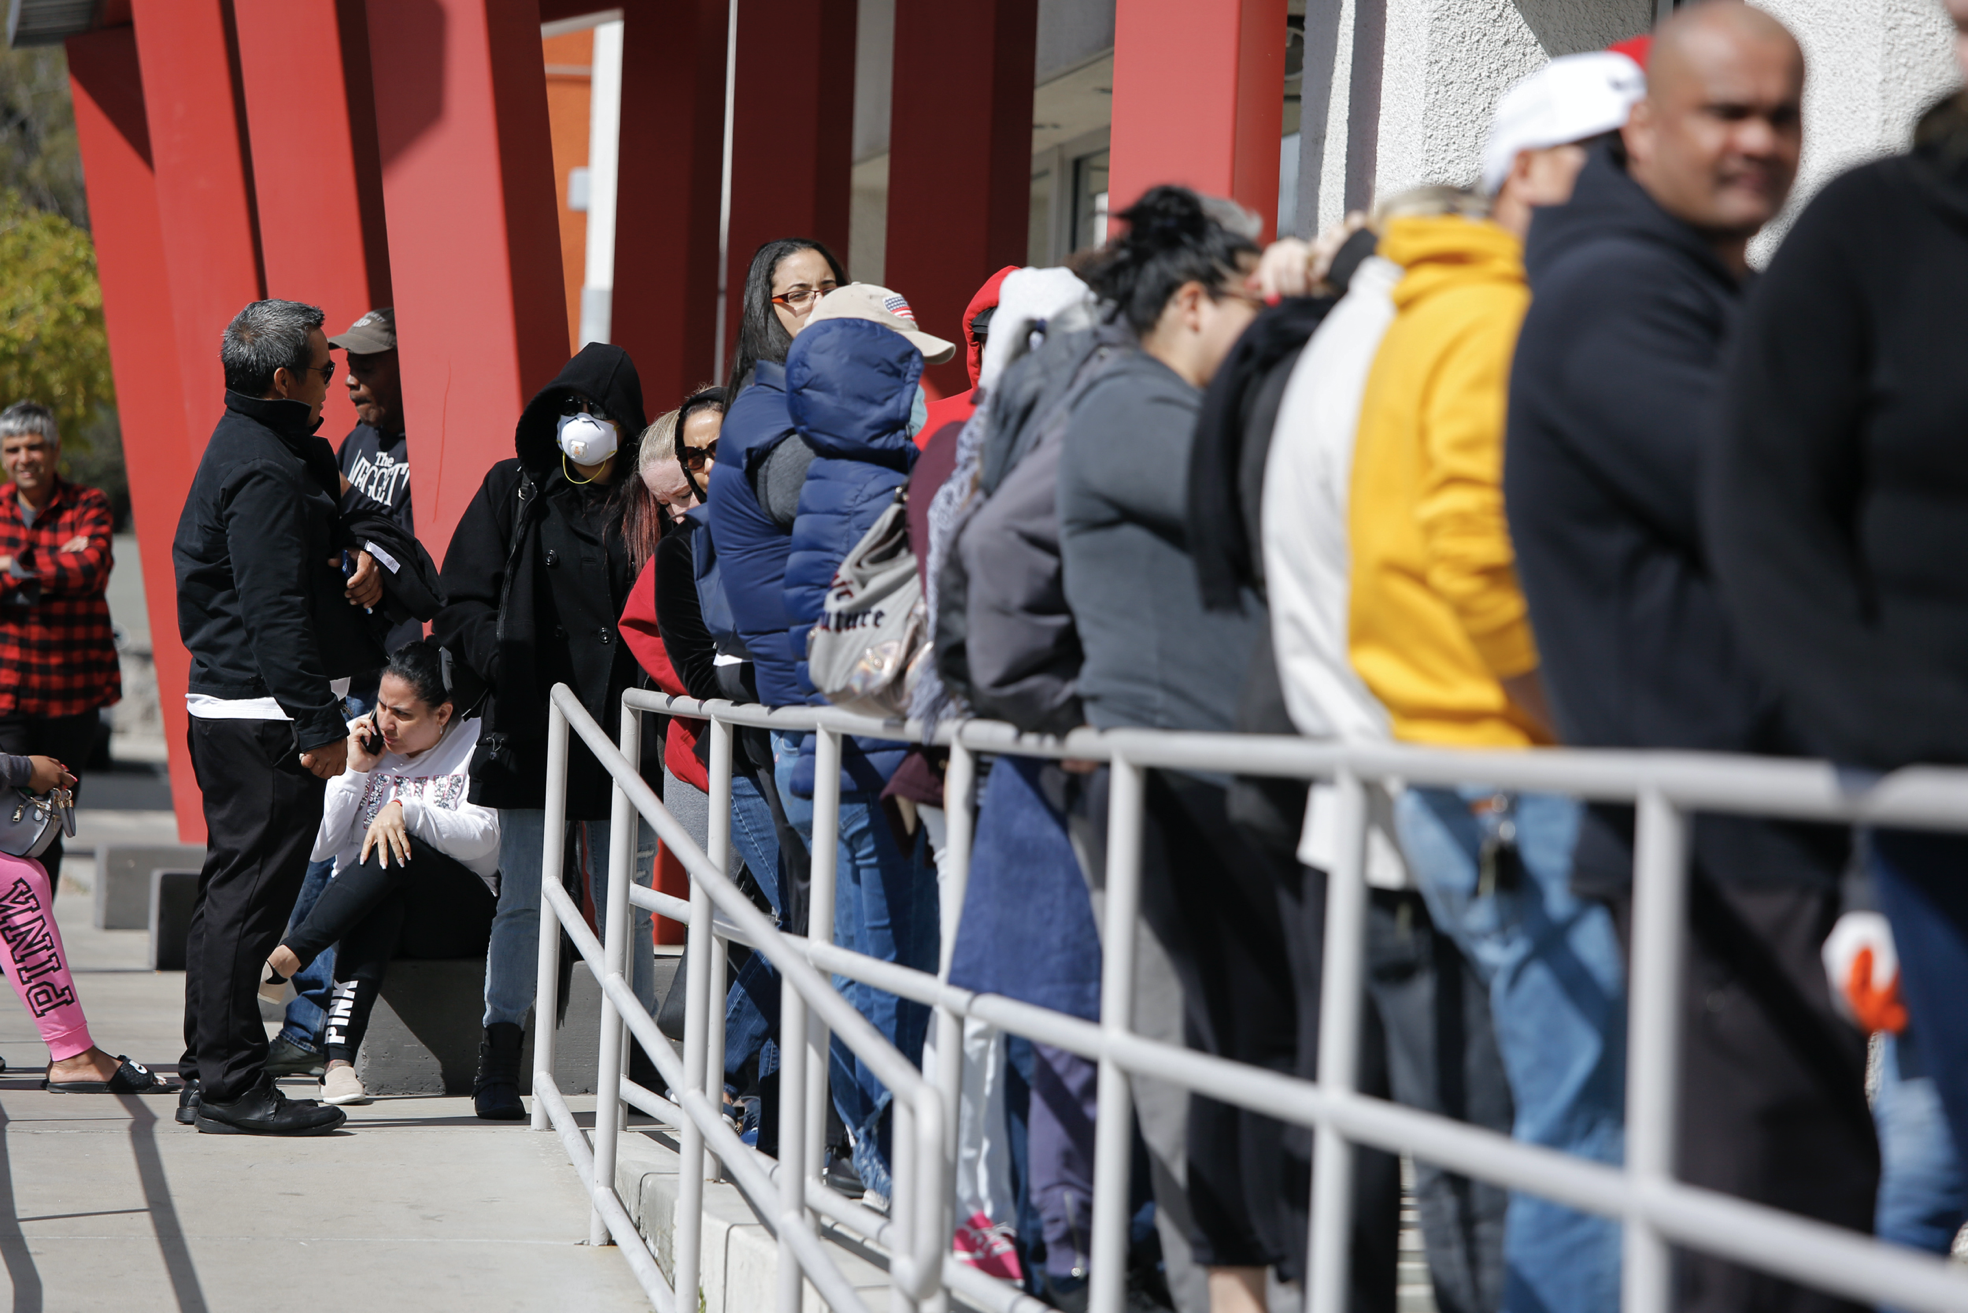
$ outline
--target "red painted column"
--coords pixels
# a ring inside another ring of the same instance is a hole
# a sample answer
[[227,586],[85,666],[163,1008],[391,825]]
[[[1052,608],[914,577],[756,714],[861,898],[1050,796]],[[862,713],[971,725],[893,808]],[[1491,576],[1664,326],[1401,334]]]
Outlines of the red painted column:
[[857,6],[854,0],[740,0],[725,360],[736,337],[743,284],[753,254],[764,242],[783,237],[811,237],[825,243],[845,266],[848,256]]
[[[332,336],[370,309],[390,304],[390,286],[364,4],[354,0],[232,0],[248,129],[260,241],[269,295],[321,305]],[[344,386],[331,386],[321,435],[337,442],[356,422]]]
[[[1001,267],[1025,263],[1028,241],[1037,0],[980,0],[954,5],[942,0],[896,0],[885,279],[907,298],[924,330],[962,344],[961,313],[979,287]],[[954,361],[928,370],[925,384],[934,395],[949,395],[971,387],[962,351]]]
[[223,0],[134,0],[132,9],[156,183],[156,201],[180,363],[189,457],[194,463],[223,410],[223,376],[217,357],[223,330],[242,307],[264,296],[248,163]]
[[636,362],[651,417],[674,407],[695,386],[712,380],[717,287],[717,251],[728,11],[724,0],[626,0],[615,264],[611,336]]
[[1109,213],[1118,213],[1154,184],[1177,183],[1236,200],[1261,216],[1267,240],[1276,224],[1287,21],[1287,0],[1117,0]]
[[66,46],[77,134],[83,162],[140,557],[180,836],[185,842],[204,842],[201,798],[185,749],[187,722],[184,700],[190,658],[178,638],[171,543],[191,476],[175,322],[134,31],[126,27],[69,38]]
[[513,430],[525,401],[558,371],[568,351],[537,0],[368,0],[367,13],[382,180],[406,413],[414,427],[416,476],[411,484],[420,539],[440,562],[456,523],[493,462],[513,456]]

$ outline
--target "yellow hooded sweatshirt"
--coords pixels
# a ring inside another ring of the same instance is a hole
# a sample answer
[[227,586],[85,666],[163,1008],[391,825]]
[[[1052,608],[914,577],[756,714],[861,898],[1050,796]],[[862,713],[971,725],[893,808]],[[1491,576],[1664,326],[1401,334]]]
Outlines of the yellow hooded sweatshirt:
[[1400,218],[1389,224],[1379,252],[1408,271],[1393,293],[1397,314],[1378,351],[1364,394],[1352,475],[1349,520],[1351,550],[1350,655],[1358,674],[1390,713],[1396,738],[1417,743],[1476,748],[1519,747],[1544,740],[1531,718],[1509,700],[1500,681],[1536,670],[1539,659],[1515,571],[1502,493],[1506,398],[1513,350],[1529,300],[1519,239],[1493,222],[1446,216]]

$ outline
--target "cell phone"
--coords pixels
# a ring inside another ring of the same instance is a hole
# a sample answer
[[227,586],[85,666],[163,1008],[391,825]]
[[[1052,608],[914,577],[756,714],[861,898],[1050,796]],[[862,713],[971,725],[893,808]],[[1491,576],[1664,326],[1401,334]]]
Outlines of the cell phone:
[[372,710],[365,723],[367,729],[358,729],[363,750],[373,756],[381,756],[385,750],[385,743],[375,724],[375,714]]

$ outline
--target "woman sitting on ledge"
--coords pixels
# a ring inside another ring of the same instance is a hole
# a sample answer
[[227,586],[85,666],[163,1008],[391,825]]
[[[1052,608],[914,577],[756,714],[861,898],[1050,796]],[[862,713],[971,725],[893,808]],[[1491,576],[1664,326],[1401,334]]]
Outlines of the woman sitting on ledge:
[[322,1101],[339,1105],[368,1102],[367,1092],[352,1067],[391,958],[468,959],[485,953],[496,903],[500,835],[497,811],[469,803],[470,768],[481,721],[456,717],[439,647],[420,641],[398,648],[381,677],[375,711],[351,724],[347,772],[330,781],[312,860],[335,859],[336,871],[311,913],[267,959],[276,982],[306,967],[321,951],[340,942],[324,1046],[328,1061],[322,1083]]

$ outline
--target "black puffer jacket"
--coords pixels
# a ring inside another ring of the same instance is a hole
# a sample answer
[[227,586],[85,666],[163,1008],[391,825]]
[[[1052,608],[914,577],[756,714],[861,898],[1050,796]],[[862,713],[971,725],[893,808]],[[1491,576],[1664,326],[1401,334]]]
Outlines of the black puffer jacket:
[[[617,346],[590,343],[528,404],[515,430],[516,457],[492,467],[455,531],[442,568],[448,603],[434,623],[434,635],[485,685],[484,727],[473,766],[472,802],[499,808],[541,808],[544,804],[548,694],[554,683],[566,682],[611,737],[618,731],[620,694],[638,679],[639,668],[615,629],[634,579],[614,500],[622,477],[630,477],[645,420],[639,380],[631,359]],[[556,439],[562,403],[572,393],[600,404],[621,430],[616,482],[603,486],[570,482]],[[575,819],[606,819],[609,809],[608,777],[576,737],[570,746],[567,815]]]
[[347,736],[346,714],[329,681],[381,666],[383,657],[379,624],[344,598],[345,577],[334,561],[344,545],[337,513],[340,473],[331,447],[313,434],[318,425],[299,401],[258,399],[227,391],[226,408],[203,453],[173,541],[180,636],[192,656],[189,691],[228,700],[272,696],[295,723],[297,751],[305,751]]

